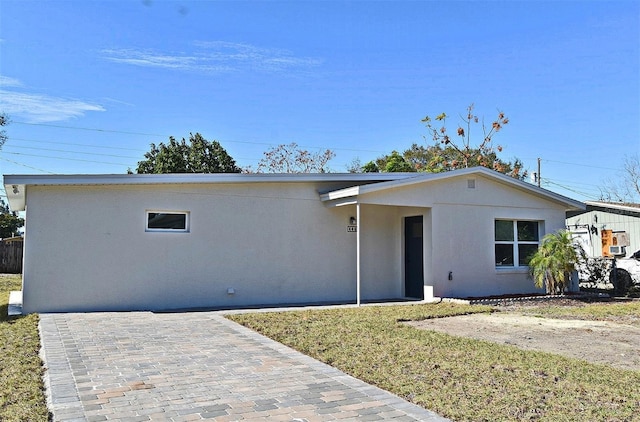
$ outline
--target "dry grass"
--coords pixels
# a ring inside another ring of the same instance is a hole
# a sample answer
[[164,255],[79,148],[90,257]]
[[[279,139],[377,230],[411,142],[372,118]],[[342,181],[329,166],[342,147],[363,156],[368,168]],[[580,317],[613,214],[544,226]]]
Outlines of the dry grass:
[[38,330],[38,316],[34,315],[14,317],[7,317],[8,300],[9,292],[21,288],[19,275],[0,275],[0,420],[20,422],[25,421],[47,421],[49,417],[44,392],[44,386],[42,380],[43,368],[39,354],[40,344]]
[[432,305],[390,306],[275,313],[252,313],[228,317],[304,353],[334,366],[343,371],[456,421],[540,420],[551,421],[625,421],[640,420],[637,410],[640,406],[640,373],[615,369],[546,353],[525,351],[512,347],[417,329],[398,323],[403,320],[414,320],[478,312],[489,312],[491,308],[444,304]]
[[534,307],[521,307],[516,310],[519,312],[528,315],[550,318],[594,320],[608,321],[632,325],[640,327],[640,300],[616,300],[618,301],[598,302],[591,302],[581,303],[575,300],[575,306],[566,306],[542,305]]

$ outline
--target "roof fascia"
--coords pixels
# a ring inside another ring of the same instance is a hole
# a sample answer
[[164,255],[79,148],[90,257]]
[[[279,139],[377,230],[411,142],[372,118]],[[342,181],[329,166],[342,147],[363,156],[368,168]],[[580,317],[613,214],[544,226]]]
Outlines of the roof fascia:
[[4,184],[10,208],[14,211],[24,211],[26,204],[26,193],[28,186],[61,186],[116,185],[152,185],[175,184],[233,184],[262,183],[295,183],[336,182],[367,183],[383,182],[402,179],[409,176],[405,173],[317,173],[295,174],[255,174],[217,173],[215,174],[74,174],[36,175],[4,175]]
[[363,186],[353,186],[355,187],[346,188],[322,194],[320,196],[321,201],[326,202],[324,201],[329,201],[356,196],[358,196],[362,187]]
[[596,207],[602,209],[611,209],[618,210],[627,211],[635,213],[640,213],[640,207],[637,207],[621,204],[620,205],[603,202],[595,201],[585,201],[586,206]]
[[588,201],[584,203],[588,206],[585,212],[590,212],[594,211],[607,213],[620,215],[624,215],[634,217],[640,217],[640,208],[622,205],[610,204],[599,202],[592,201]]
[[381,182],[401,179],[407,177],[407,173],[316,173],[294,174],[245,174],[233,173],[195,174],[95,174],[73,175],[4,175],[4,185],[14,184],[31,185],[98,185],[107,184],[114,185],[137,184],[185,184],[238,183],[266,183],[270,182],[279,183],[308,182],[334,182],[338,181],[353,182]]
[[[482,167],[473,167],[464,169],[457,170],[439,173],[423,173],[402,179],[361,186],[356,196],[401,187],[405,187],[421,183],[427,183],[456,177],[474,175],[481,175],[493,179],[498,182],[529,193],[534,195],[543,197],[554,202],[561,204],[569,210],[585,210],[587,206],[583,203],[553,192],[519,180],[495,171]],[[333,195],[333,199],[342,198],[355,195],[350,189],[343,189],[328,193]],[[323,201],[330,200],[327,196]]]

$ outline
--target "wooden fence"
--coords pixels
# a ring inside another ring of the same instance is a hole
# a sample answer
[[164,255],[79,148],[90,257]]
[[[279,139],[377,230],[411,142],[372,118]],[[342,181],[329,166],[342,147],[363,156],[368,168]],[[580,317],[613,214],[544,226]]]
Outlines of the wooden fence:
[[0,273],[11,273],[18,274],[22,273],[23,249],[23,241],[15,241],[13,242],[0,242]]

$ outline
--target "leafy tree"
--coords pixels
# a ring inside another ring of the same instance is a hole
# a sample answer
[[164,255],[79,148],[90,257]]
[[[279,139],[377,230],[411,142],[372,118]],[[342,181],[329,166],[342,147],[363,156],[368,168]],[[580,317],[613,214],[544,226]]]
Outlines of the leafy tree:
[[[18,229],[24,225],[24,219],[17,216],[17,213],[11,212],[7,204],[0,198],[0,238],[5,238],[12,237],[19,234]],[[9,117],[4,113],[0,113],[0,128],[2,128],[9,123]],[[7,140],[6,130],[2,129],[0,131],[0,149]]]
[[[272,148],[265,152],[263,157],[259,163],[257,169],[257,173],[324,173],[329,172],[328,162],[335,157],[335,153],[329,149],[315,153],[302,149],[295,143],[283,144]],[[252,170],[248,169],[249,173]]]
[[551,294],[559,294],[563,292],[568,284],[571,274],[575,269],[580,260],[581,255],[571,236],[570,232],[565,230],[559,230],[559,231],[545,235],[539,248],[531,257],[529,263],[530,274],[534,280],[536,287],[545,287],[547,292]]
[[[442,113],[433,119],[427,116],[421,121],[426,124],[431,139],[436,143],[427,146],[419,145],[415,143],[401,154],[395,151],[390,154],[379,157],[362,167],[362,172],[391,171],[413,171],[435,173],[477,166],[487,167],[523,181],[527,176],[527,172],[523,168],[523,163],[517,158],[512,161],[505,161],[497,156],[504,149],[500,145],[493,147],[493,137],[510,121],[501,111],[489,128],[474,112],[474,107],[472,103],[467,109],[467,116],[461,116],[461,122],[452,138],[446,124],[448,115]],[[472,133],[479,125],[483,133],[481,139],[474,144]]]
[[387,158],[385,163],[384,172],[415,172],[416,170],[404,157],[394,150]]
[[361,171],[364,173],[376,173],[380,172],[380,170],[376,162],[372,161],[371,161],[362,166]]
[[177,173],[238,173],[242,170],[236,165],[235,161],[217,141],[208,141],[199,134],[190,134],[188,144],[184,138],[178,142],[174,137],[170,137],[167,144],[161,143],[157,146],[152,143],[150,151],[144,154],[145,160],[139,162],[135,173],[142,174]]
[[[401,156],[405,162],[409,164],[411,170],[407,169],[401,170],[390,170],[395,167],[386,168],[389,161],[394,155],[394,153],[379,157],[374,161],[369,162],[362,167],[362,172],[395,171],[412,171],[436,173],[463,168],[460,164],[460,156],[458,151],[452,147],[448,146],[444,147],[438,144],[425,147],[414,143],[410,148],[404,151]],[[526,171],[522,171],[523,165],[519,159],[516,159],[512,162],[507,162],[498,158],[495,152],[485,156],[489,160],[494,163],[492,168],[503,173],[522,180],[527,176]],[[468,162],[470,167],[482,165],[476,158],[480,155],[479,151],[477,155],[470,157]],[[397,161],[399,158],[393,158]]]
[[0,238],[6,238],[15,236],[19,234],[19,230],[24,224],[24,219],[17,216],[17,213],[11,212],[8,206],[5,202],[0,199]]

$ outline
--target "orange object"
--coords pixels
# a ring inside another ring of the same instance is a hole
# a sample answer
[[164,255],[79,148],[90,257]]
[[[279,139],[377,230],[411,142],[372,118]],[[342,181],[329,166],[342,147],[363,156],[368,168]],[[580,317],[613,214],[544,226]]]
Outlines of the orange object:
[[610,253],[609,248],[610,246],[614,246],[613,241],[613,235],[612,230],[601,230],[602,248],[602,256],[607,257],[613,256]]

